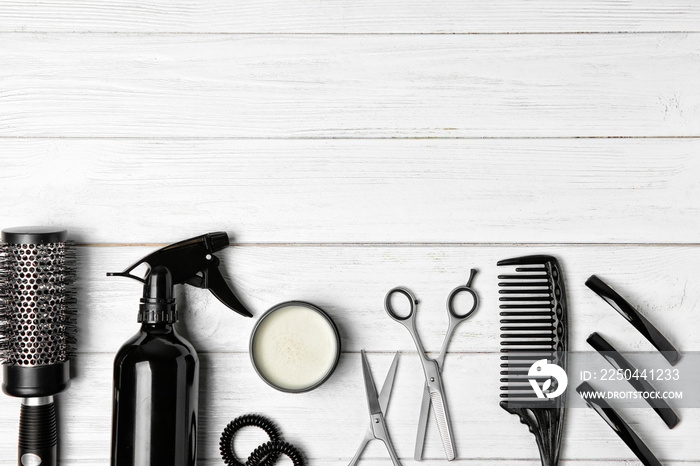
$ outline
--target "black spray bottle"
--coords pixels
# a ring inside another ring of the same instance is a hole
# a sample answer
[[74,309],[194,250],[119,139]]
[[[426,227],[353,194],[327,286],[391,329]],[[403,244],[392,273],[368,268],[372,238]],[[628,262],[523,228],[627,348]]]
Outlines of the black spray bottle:
[[[253,316],[230,290],[218,268],[219,259],[213,254],[229,246],[229,239],[226,233],[219,232],[206,234],[167,246],[143,258],[120,273],[110,273],[109,276],[125,276],[139,281],[144,284],[138,319],[142,325],[140,331],[123,345],[115,357],[114,374],[111,466],[192,466],[196,465],[198,409],[199,359],[192,345],[175,330],[174,325],[178,319],[173,290],[174,285],[185,284],[210,290],[222,303],[239,314],[248,317]],[[142,264],[148,265],[148,271],[144,279],[130,273]]]

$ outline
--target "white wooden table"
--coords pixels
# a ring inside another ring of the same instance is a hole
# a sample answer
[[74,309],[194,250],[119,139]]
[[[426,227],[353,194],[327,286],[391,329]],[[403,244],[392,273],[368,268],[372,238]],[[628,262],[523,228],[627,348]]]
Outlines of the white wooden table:
[[[65,225],[80,245],[79,349],[72,388],[60,397],[61,465],[108,465],[110,433],[112,359],[119,346],[139,328],[135,320],[140,288],[136,283],[107,277],[160,245],[210,231],[226,230],[235,242],[222,256],[230,282],[256,315],[288,298],[308,300],[326,309],[339,324],[344,352],[333,379],[316,391],[296,396],[273,391],[254,374],[246,348],[254,320],[239,318],[202,290],[180,292],[181,328],[202,356],[199,464],[219,466],[218,437],[226,423],[242,413],[263,412],[277,420],[289,440],[301,446],[313,465],[344,466],[353,454],[367,422],[358,350],[366,348],[377,379],[386,371],[393,351],[403,351],[387,422],[403,464],[411,464],[421,384],[420,365],[408,334],[384,314],[381,301],[388,288],[401,284],[414,289],[423,303],[419,326],[429,351],[437,351],[445,328],[445,294],[467,278],[471,266],[481,270],[474,283],[483,300],[478,313],[457,331],[444,371],[461,465],[539,465],[534,438],[516,419],[498,407],[496,260],[531,253],[551,253],[562,259],[569,288],[572,350],[587,350],[586,335],[602,328],[613,344],[625,349],[651,349],[635,331],[582,284],[591,273],[598,273],[629,297],[684,351],[700,350],[698,315],[700,247],[700,3],[689,0],[491,0],[455,1],[154,0],[44,1],[5,0],[0,3],[0,227],[33,224]],[[576,409],[567,418],[562,466],[638,465],[626,447],[592,410]],[[669,432],[650,410],[629,411],[629,421],[664,463],[673,466],[700,464],[698,409],[683,409],[681,425]],[[15,465],[19,401],[0,396],[0,465]],[[431,422],[424,465],[445,464],[437,432]],[[384,447],[373,443],[365,453],[365,465],[389,464]],[[262,438],[249,433],[240,448],[254,447]]]

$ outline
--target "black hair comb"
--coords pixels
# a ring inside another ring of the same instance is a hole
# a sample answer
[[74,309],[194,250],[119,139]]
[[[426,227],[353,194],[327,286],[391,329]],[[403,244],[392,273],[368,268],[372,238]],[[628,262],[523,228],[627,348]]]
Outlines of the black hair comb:
[[514,274],[499,275],[499,290],[501,334],[502,369],[500,382],[507,384],[501,387],[501,408],[512,414],[516,414],[535,436],[543,466],[555,466],[558,462],[560,448],[563,431],[564,409],[566,403],[567,331],[567,309],[565,289],[561,267],[556,258],[546,255],[534,255],[500,261],[497,266],[516,266]]

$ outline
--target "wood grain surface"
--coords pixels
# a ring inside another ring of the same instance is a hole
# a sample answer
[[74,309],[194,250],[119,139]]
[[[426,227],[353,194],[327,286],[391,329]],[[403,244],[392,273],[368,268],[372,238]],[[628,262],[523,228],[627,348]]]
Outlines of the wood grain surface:
[[[572,350],[587,351],[587,334],[597,330],[620,349],[646,351],[652,348],[632,327],[583,284],[588,275],[598,274],[624,295],[685,353],[700,349],[698,262],[700,258],[700,4],[684,0],[599,0],[407,1],[101,0],[92,2],[7,0],[0,3],[0,227],[33,224],[63,225],[79,245],[79,345],[72,387],[59,397],[61,466],[94,466],[109,464],[112,360],[119,346],[135,332],[140,284],[104,274],[120,270],[159,246],[209,231],[227,230],[234,244],[220,255],[232,287],[257,316],[277,302],[304,299],[323,307],[339,325],[344,353],[335,375],[316,392],[287,396],[268,387],[254,374],[246,348],[254,320],[234,315],[204,290],[179,290],[180,328],[202,355],[199,466],[219,466],[218,441],[223,426],[241,413],[262,412],[277,420],[288,439],[303,448],[311,465],[342,466],[352,457],[367,424],[358,350],[367,349],[376,380],[381,380],[395,351],[403,352],[387,422],[403,464],[446,464],[433,421],[429,426],[425,461],[414,463],[412,452],[422,384],[421,368],[408,334],[382,312],[383,295],[394,285],[409,286],[420,298],[418,328],[429,351],[438,350],[446,327],[444,297],[474,269],[482,306],[454,335],[444,374],[458,447],[458,466],[539,466],[535,441],[524,425],[498,407],[497,259],[535,253],[553,254],[562,259],[569,291]],[[592,409],[569,410],[561,466],[629,466],[641,464]],[[700,465],[698,408],[682,408],[680,425],[670,432],[648,409],[624,409],[624,416],[666,466]],[[0,466],[15,465],[19,400],[0,395]],[[388,465],[387,451],[375,442],[366,450],[361,466]],[[246,453],[265,439],[253,431],[245,431],[236,446]]]
[[700,31],[700,5],[690,0],[543,0],[527,1],[517,0],[456,2],[449,0],[424,1],[412,0],[380,0],[368,2],[333,0],[318,2],[291,0],[282,3],[274,0],[243,0],[232,2],[225,0],[190,1],[186,0],[119,0],[84,2],[73,0],[32,1],[6,0],[0,3],[0,31],[81,32],[125,32],[272,33],[486,33],[636,32]]
[[236,243],[529,243],[699,243],[700,214],[700,139],[676,139],[416,140],[245,140],[24,139],[0,138],[0,154],[6,155],[0,177],[3,186],[0,207],[5,225],[17,225],[29,221],[71,224],[76,240],[85,243],[168,243],[206,231],[227,230]]
[[0,94],[0,136],[87,137],[384,138],[422,138],[700,136],[700,93],[696,85],[700,70],[700,33],[681,34],[447,35],[136,35],[80,34],[3,34],[0,78],[6,91]]

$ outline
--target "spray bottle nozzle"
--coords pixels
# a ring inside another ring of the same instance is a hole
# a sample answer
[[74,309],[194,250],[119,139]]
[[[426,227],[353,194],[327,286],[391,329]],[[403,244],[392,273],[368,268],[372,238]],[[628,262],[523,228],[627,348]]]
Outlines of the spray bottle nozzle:
[[[221,261],[213,254],[229,246],[229,238],[225,232],[216,232],[203,235],[169,245],[150,254],[128,267],[122,272],[108,273],[107,276],[120,276],[132,278],[144,284],[144,291],[139,319],[143,321],[175,321],[177,317],[174,312],[173,286],[179,284],[188,284],[195,287],[207,289],[225,305],[243,316],[252,317],[251,313],[237,298],[227,284],[218,267]],[[149,270],[143,278],[130,273],[142,264],[146,264]]]
[[211,246],[213,252],[217,252],[224,249],[228,247],[230,242],[228,235],[224,232],[218,232],[214,233],[207,234],[210,236]]

